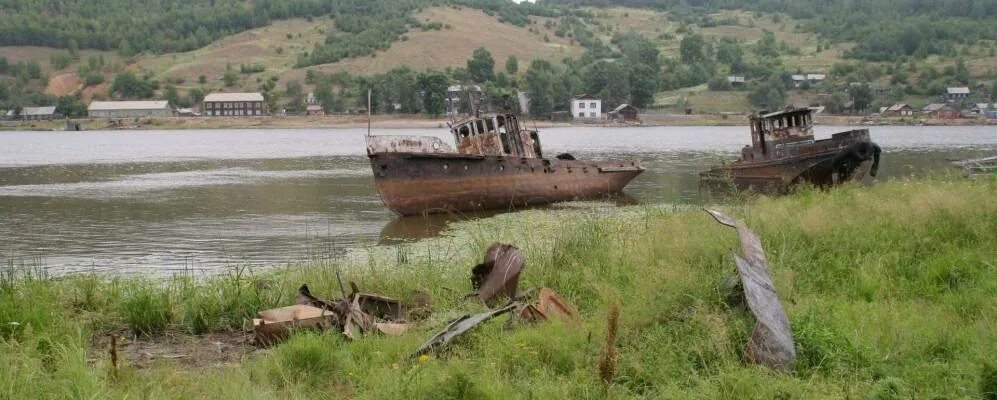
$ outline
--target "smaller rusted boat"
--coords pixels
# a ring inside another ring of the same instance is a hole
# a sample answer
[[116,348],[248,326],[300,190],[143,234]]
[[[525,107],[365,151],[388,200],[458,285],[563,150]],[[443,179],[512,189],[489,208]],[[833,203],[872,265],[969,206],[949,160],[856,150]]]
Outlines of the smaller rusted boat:
[[798,184],[807,183],[820,187],[829,187],[851,180],[861,180],[866,174],[876,176],[881,152],[880,147],[872,142],[867,129],[858,129],[835,133],[829,139],[815,140],[812,130],[813,120],[813,110],[808,108],[792,108],[782,111],[750,116],[752,144],[743,148],[739,159],[729,164],[714,167],[700,173],[701,183],[712,188],[735,187],[739,190],[747,190],[770,193],[781,193]]
[[544,157],[537,131],[525,128],[517,116],[507,110],[493,115],[480,115],[474,110],[469,117],[450,121],[450,130],[456,145],[456,150],[439,138],[431,136],[367,136],[367,151],[379,197],[388,208],[403,216],[445,212],[511,208],[579,199],[589,199],[618,193],[633,179],[644,170],[639,160],[582,161],[568,155]]

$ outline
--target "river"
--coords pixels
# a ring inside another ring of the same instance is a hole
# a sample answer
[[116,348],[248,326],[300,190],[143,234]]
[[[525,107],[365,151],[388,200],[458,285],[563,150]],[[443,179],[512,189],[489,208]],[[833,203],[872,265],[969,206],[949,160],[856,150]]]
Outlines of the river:
[[[263,130],[27,132],[0,132],[0,255],[7,264],[43,268],[55,275],[84,271],[112,274],[167,274],[180,270],[215,272],[234,265],[270,266],[333,254],[345,248],[398,242],[434,234],[452,218],[397,218],[380,203],[364,153],[363,129]],[[568,152],[580,159],[640,158],[647,170],[627,187],[626,192],[637,203],[701,203],[697,171],[723,160],[731,160],[748,139],[747,127],[649,127],[645,128],[549,128],[540,132],[546,155]],[[949,160],[997,154],[997,127],[977,126],[945,127],[870,127],[872,138],[884,148],[879,180],[921,175],[949,168]],[[436,135],[450,141],[444,129],[376,130],[377,134]],[[818,139],[848,128],[817,126]]]

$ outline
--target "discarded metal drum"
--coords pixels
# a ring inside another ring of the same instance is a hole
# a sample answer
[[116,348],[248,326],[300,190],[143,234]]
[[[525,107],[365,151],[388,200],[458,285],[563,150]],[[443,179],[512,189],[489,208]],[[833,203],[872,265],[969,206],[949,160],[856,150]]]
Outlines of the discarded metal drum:
[[779,299],[769,273],[767,260],[758,237],[740,221],[731,218],[719,212],[707,209],[706,211],[719,223],[735,228],[739,235],[743,256],[732,252],[736,267],[741,278],[745,299],[757,322],[746,346],[746,355],[749,361],[780,370],[791,370],[795,363],[795,345],[787,316]]

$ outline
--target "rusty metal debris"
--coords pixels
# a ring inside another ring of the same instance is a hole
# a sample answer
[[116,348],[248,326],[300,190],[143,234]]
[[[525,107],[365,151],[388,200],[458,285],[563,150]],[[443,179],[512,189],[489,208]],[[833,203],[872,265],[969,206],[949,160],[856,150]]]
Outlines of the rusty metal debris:
[[471,279],[472,286],[475,290],[473,295],[491,307],[500,295],[509,298],[515,298],[519,279],[524,263],[523,253],[517,248],[510,245],[499,243],[494,243],[487,249],[483,263],[479,264],[473,268]]
[[471,282],[476,291],[471,295],[490,305],[503,295],[511,300],[503,306],[480,314],[466,314],[452,321],[441,331],[437,333],[416,350],[416,355],[447,346],[451,341],[494,317],[507,313],[513,312],[513,321],[517,320],[533,323],[546,321],[556,318],[569,323],[576,323],[580,318],[577,310],[551,288],[542,288],[539,292],[536,303],[527,303],[531,290],[521,293],[517,293],[518,280],[524,264],[524,259],[521,251],[510,245],[499,243],[493,243],[486,252],[484,262],[475,266],[472,272]]
[[768,269],[768,263],[759,238],[741,221],[735,220],[726,215],[716,211],[705,209],[718,223],[735,228],[739,236],[743,255],[731,252],[741,279],[745,297],[748,306],[756,318],[757,322],[746,346],[746,355],[749,361],[767,366],[779,370],[789,370],[793,368],[796,356],[794,341],[786,313],[778,297]]
[[333,312],[322,308],[301,304],[261,311],[257,313],[257,318],[253,320],[254,333],[257,341],[262,344],[272,344],[286,339],[292,329],[325,329],[338,324],[338,316]]
[[415,353],[417,355],[425,353],[433,349],[443,347],[447,345],[455,338],[467,332],[482,323],[502,314],[504,314],[516,309],[517,304],[511,303],[500,308],[476,314],[470,314],[464,315],[450,322],[443,330],[436,334],[419,347]]
[[553,289],[544,287],[540,290],[536,304],[521,304],[517,311],[517,317],[523,320],[534,322],[548,321],[553,318],[559,319],[567,323],[577,323],[580,319],[578,312],[564,299],[557,293]]
[[399,300],[377,294],[359,292],[355,284],[351,283],[352,293],[338,300],[321,299],[311,294],[307,285],[303,285],[299,288],[296,305],[261,311],[253,321],[254,330],[257,341],[262,344],[270,344],[286,339],[291,329],[317,329],[321,330],[337,328],[346,336],[353,339],[366,332],[375,332],[391,335],[399,335],[407,331],[411,325],[405,322],[405,307]]

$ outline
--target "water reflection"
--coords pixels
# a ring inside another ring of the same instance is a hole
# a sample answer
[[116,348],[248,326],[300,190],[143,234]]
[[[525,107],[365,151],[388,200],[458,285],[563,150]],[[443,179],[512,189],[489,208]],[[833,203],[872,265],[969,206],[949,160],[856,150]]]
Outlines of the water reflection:
[[[36,260],[57,274],[92,269],[109,272],[156,273],[186,268],[210,271],[236,264],[272,265],[294,260],[327,257],[346,248],[435,236],[453,221],[489,217],[496,212],[441,214],[420,218],[397,218],[379,202],[363,150],[362,130],[219,131],[55,133],[51,132],[0,132],[0,256],[7,260]],[[647,169],[625,189],[630,201],[649,203],[701,204],[706,201],[699,191],[698,172],[712,164],[734,160],[736,151],[749,139],[741,127],[624,128],[551,128],[542,132],[548,154],[569,152],[581,159],[639,158]],[[879,179],[924,175],[949,168],[949,160],[992,155],[997,149],[997,131],[991,127],[872,127],[872,137],[885,148]],[[601,207],[617,203],[575,203],[547,207]],[[440,130],[407,130],[401,134],[440,134]],[[840,129],[832,127],[818,127],[818,136]]]
[[392,245],[437,236],[447,228],[451,223],[487,218],[500,214],[530,209],[556,209],[572,207],[597,208],[601,206],[610,206],[614,207],[641,204],[638,200],[626,192],[611,194],[600,198],[590,199],[567,203],[525,206],[506,209],[500,209],[437,213],[419,216],[399,216],[393,219],[382,228],[378,241],[378,245]]

